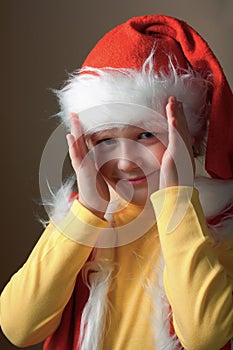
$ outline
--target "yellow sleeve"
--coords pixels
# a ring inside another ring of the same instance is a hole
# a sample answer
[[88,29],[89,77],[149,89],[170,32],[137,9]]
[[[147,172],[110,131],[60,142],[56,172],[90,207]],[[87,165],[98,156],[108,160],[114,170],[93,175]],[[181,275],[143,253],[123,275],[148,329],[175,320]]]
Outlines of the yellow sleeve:
[[77,275],[90,254],[100,230],[106,226],[107,222],[98,218],[81,205],[78,201],[74,201],[68,215],[57,226],[51,222],[42,235],[23,267],[14,275],[6,286],[1,295],[0,302],[0,323],[3,331],[10,341],[18,346],[26,346],[38,343],[42,341],[53,332],[59,325],[64,308],[69,300],[75,285]]
[[[155,210],[161,244],[165,262],[164,275],[165,290],[173,312],[173,320],[176,333],[184,348],[188,350],[218,350],[233,337],[233,307],[232,294],[233,288],[232,271],[230,276],[219,260],[214,248],[214,241],[208,230],[199,200],[198,191],[190,187],[172,187],[153,193],[151,199]],[[233,252],[231,251],[232,260],[233,262]]]

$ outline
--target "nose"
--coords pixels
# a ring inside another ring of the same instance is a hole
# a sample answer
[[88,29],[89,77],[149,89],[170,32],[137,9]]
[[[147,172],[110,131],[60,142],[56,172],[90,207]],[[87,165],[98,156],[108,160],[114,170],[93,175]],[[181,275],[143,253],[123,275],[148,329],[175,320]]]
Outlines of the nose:
[[137,142],[132,141],[128,140],[121,140],[120,147],[120,151],[119,153],[117,165],[119,170],[127,172],[141,167],[143,162],[139,151],[137,146]]
[[142,162],[140,161],[134,162],[127,159],[121,158],[118,161],[118,169],[125,172],[128,172],[135,169],[140,168],[140,166]]

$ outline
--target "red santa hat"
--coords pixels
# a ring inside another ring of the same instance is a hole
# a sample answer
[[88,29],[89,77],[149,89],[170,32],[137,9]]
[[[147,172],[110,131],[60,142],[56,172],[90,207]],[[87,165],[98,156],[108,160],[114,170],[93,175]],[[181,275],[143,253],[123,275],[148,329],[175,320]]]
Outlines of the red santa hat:
[[[99,41],[87,57],[79,74],[73,76],[67,85],[58,93],[65,118],[70,111],[82,112],[81,120],[86,128],[96,127],[100,122],[96,107],[105,105],[105,109],[109,103],[144,106],[145,108],[143,115],[145,125],[152,118],[151,110],[155,110],[158,117],[161,113],[161,108],[148,101],[150,94],[157,97],[156,103],[164,98],[164,89],[167,95],[175,95],[183,101],[183,94],[187,95],[184,100],[190,99],[187,109],[192,109],[188,123],[192,134],[196,137],[203,137],[202,124],[206,124],[206,107],[210,107],[208,114],[209,125],[206,155],[206,169],[212,177],[225,179],[233,177],[233,149],[230,133],[233,129],[233,100],[231,90],[221,67],[218,61],[206,42],[196,31],[183,21],[162,15],[150,15],[133,18],[111,30]],[[119,122],[126,121],[131,123],[131,117],[117,113]],[[136,110],[133,116],[134,120],[140,119],[142,115],[139,107],[138,116]],[[91,107],[95,107],[95,118],[90,118],[90,111]],[[100,111],[103,124],[108,120],[103,118],[103,107]],[[202,83],[211,76],[211,84]],[[174,74],[172,78],[167,82],[171,70]],[[141,76],[149,76],[148,81],[142,80]],[[154,89],[154,81],[158,82],[157,87]],[[88,116],[83,112],[89,108]],[[201,110],[198,114],[195,108]],[[197,103],[202,100],[201,104]]]

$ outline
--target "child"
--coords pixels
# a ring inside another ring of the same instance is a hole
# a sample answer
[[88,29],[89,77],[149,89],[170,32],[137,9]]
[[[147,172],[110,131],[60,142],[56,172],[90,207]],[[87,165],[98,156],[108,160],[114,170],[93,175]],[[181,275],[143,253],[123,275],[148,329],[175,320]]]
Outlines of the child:
[[[99,349],[182,349],[209,350],[230,349],[233,335],[233,311],[232,302],[233,280],[233,222],[232,217],[233,195],[233,154],[229,130],[233,129],[232,94],[221,67],[205,41],[186,23],[167,16],[150,15],[131,19],[111,31],[100,40],[88,56],[81,69],[58,94],[62,109],[61,115],[71,131],[67,136],[70,157],[77,181],[78,195],[69,193],[67,215],[59,220],[59,205],[55,208],[51,221],[25,264],[12,278],[1,295],[1,326],[6,335],[14,344],[25,347],[45,340],[44,350]],[[202,155],[207,141],[206,169],[212,178],[196,178],[194,156]]]

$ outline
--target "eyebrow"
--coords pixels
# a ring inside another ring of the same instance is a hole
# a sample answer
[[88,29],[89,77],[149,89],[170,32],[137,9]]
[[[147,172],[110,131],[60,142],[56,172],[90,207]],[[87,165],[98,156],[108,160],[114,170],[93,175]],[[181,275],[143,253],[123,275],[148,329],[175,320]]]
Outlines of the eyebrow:
[[97,140],[105,138],[112,138],[119,137],[119,135],[114,134],[112,131],[108,130],[103,130],[105,131],[100,131],[92,134],[91,137],[92,140]]

